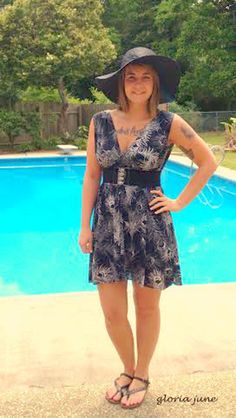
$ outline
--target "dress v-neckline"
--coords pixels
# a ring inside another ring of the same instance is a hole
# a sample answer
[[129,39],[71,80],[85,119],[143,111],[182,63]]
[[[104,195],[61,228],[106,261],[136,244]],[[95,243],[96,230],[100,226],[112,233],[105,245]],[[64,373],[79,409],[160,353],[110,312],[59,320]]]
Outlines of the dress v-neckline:
[[130,149],[133,145],[137,143],[137,141],[141,139],[142,137],[142,136],[149,127],[149,125],[156,120],[158,120],[162,111],[160,109],[158,115],[155,115],[145,126],[141,131],[141,133],[137,135],[137,136],[134,141],[131,142],[126,149],[127,150],[121,151],[121,149],[118,140],[118,138],[112,116],[110,110],[109,112],[105,111],[107,113],[108,113],[112,127],[113,130],[115,135],[115,143],[119,152],[121,156],[125,155]]

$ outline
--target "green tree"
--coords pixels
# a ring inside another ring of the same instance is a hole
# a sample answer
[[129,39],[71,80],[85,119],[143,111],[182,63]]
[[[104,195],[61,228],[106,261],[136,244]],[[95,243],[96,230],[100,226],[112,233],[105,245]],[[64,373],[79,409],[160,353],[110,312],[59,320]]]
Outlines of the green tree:
[[[177,58],[187,61],[188,65],[188,70],[185,74],[182,81],[182,91],[179,98],[187,93],[191,95],[195,103],[200,104],[202,109],[207,109],[217,107],[232,109],[236,104],[236,55],[233,46],[233,41],[235,32],[235,28],[231,20],[231,14],[226,10],[220,13],[218,9],[212,2],[207,4],[199,4],[195,6],[189,19],[183,23],[181,33],[178,38],[177,45]],[[184,87],[187,86],[187,92]]]
[[61,99],[62,106],[59,120],[62,134],[66,134],[66,111],[68,107],[67,94],[67,87],[72,79],[82,80],[86,76],[94,77],[95,73],[102,72],[106,64],[113,60],[116,56],[115,48],[110,39],[108,29],[103,26],[101,19],[103,8],[100,0],[15,0],[13,5],[3,8],[0,14],[0,94],[1,102],[9,107],[13,106],[19,96],[20,92],[30,86],[57,88]]
[[157,32],[157,40],[153,42],[152,47],[160,53],[168,55],[176,59],[180,62],[182,70],[182,75],[177,98],[180,103],[184,103],[190,100],[195,102],[198,107],[205,110],[222,109],[226,108],[231,110],[236,104],[235,84],[236,63],[234,46],[235,28],[229,6],[231,2],[217,1],[167,0],[163,0],[158,7],[155,21],[155,25]]
[[137,46],[146,46],[150,45],[154,38],[154,21],[157,7],[161,0],[108,0],[104,2],[104,13],[102,18],[104,25],[108,27],[110,31],[112,40],[117,47],[119,54],[121,54],[128,49]]
[[0,9],[8,5],[13,3],[14,0],[0,0]]
[[137,22],[137,17],[138,13],[137,6],[137,0],[105,0],[104,3],[104,12],[102,16],[102,20],[104,24],[109,30],[112,41],[116,46],[119,55],[127,48],[129,48],[132,41],[132,33],[133,27]]

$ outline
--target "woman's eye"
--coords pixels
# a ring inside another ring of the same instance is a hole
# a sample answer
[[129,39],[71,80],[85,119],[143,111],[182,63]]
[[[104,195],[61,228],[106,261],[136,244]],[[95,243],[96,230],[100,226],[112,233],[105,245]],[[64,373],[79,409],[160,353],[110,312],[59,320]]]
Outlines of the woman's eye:
[[[135,80],[135,77],[134,76],[131,76],[127,77],[127,80]],[[151,79],[150,76],[146,76],[142,78],[145,80],[150,80]]]

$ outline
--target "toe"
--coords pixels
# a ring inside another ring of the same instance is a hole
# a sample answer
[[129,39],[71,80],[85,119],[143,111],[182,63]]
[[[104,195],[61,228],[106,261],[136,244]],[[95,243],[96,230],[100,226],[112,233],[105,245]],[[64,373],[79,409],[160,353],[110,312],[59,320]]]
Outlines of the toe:
[[121,396],[118,392],[116,395],[111,398],[114,400],[120,400],[121,398]]
[[127,406],[128,404],[128,400],[126,395],[122,397],[121,404]]
[[[115,401],[121,401],[121,400],[123,397],[123,392],[122,394],[119,390],[117,393],[117,390],[115,386],[111,387],[106,393],[106,397]],[[127,381],[127,377],[125,380],[122,376],[118,379],[116,379],[116,381],[118,384],[120,388],[125,385],[129,384],[130,382]]]
[[106,398],[116,400],[120,399],[119,398],[119,393],[116,393],[116,390],[112,389],[111,389],[107,391],[106,394]]
[[[127,404],[128,406],[139,405],[142,401],[144,397],[144,395],[142,391],[141,393],[137,393],[131,394],[128,400],[127,399]],[[142,392],[142,396],[141,394]]]

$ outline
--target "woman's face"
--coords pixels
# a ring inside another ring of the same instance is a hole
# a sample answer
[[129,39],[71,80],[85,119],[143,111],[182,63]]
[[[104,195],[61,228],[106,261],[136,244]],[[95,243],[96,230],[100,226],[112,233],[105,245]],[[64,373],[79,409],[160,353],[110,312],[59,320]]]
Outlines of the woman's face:
[[125,67],[124,86],[125,93],[128,99],[133,102],[138,103],[143,103],[147,101],[151,95],[153,90],[154,83],[153,78],[153,73],[151,68],[145,65],[130,64]]

